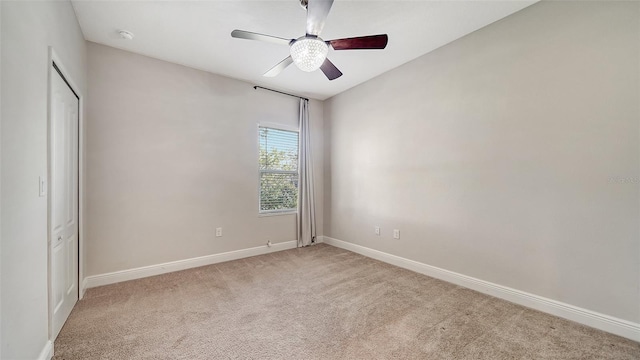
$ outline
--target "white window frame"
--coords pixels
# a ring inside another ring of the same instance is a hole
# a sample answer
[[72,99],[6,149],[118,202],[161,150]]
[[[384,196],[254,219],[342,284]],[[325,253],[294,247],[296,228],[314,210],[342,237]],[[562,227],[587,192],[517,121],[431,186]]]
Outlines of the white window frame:
[[[299,138],[299,128],[284,124],[263,122],[257,124],[256,130],[257,150],[257,154],[256,158],[258,159],[257,166],[258,172],[257,181],[258,195],[257,200],[258,216],[263,217],[285,215],[297,214],[297,207],[294,209],[262,210],[261,209],[261,176],[263,172],[276,173],[279,171],[265,171],[260,168],[259,152],[260,150],[260,128],[266,128],[294,132],[298,133],[298,140]],[[299,180],[299,141],[298,144],[298,162],[296,167],[297,171],[295,172]],[[281,171],[279,172],[289,174],[293,172],[285,171]],[[299,199],[299,187],[298,189],[298,201]]]

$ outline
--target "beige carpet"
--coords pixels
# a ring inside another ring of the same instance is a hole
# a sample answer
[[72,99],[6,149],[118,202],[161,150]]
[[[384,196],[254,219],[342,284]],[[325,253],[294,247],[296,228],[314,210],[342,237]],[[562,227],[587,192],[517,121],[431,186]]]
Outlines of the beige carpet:
[[85,299],[78,303],[55,343],[55,359],[636,359],[640,359],[640,344],[390,265],[323,244],[309,248],[290,250],[87,290]]

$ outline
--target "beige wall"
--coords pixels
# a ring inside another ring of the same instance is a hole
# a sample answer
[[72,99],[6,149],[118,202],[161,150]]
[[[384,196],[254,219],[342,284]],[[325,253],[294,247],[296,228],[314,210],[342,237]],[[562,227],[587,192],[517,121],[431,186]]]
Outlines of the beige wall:
[[[2,333],[2,290],[2,278],[1,274],[2,266],[2,250],[1,252],[2,244],[2,190],[1,192],[2,186],[2,144],[2,110],[2,86],[0,86],[0,360],[2,357],[2,349],[3,345],[2,338],[3,338]],[[2,26],[2,7],[0,3],[0,85],[2,82],[2,38],[1,34]]]
[[[636,2],[543,2],[532,6],[325,102],[325,235],[638,323],[640,319],[639,146],[640,4]],[[392,239],[393,228],[401,229],[401,240]],[[382,226],[382,237],[374,236],[374,225]]]
[[[2,116],[2,86],[0,86],[0,360],[2,357],[2,337],[2,293],[2,278],[1,274],[2,266],[2,250],[1,252],[2,244],[2,190],[2,165],[1,167],[2,159]],[[2,82],[2,38],[1,34],[2,26],[2,7],[0,4],[0,85]]]
[[1,229],[2,250],[1,269],[1,351],[3,359],[35,359],[46,345],[48,338],[47,256],[47,197],[38,197],[38,177],[47,175],[47,132],[48,46],[52,46],[82,92],[85,90],[86,62],[85,42],[70,3],[66,1],[22,1],[18,2],[1,1],[1,71],[2,75],[1,88],[2,103],[1,114]]
[[[262,122],[279,123],[298,127],[298,99],[260,90],[254,90],[251,84],[93,43],[88,43],[89,75],[89,98],[87,129],[87,163],[86,260],[88,276],[265,245],[268,240],[277,243],[296,239],[295,215],[258,217],[257,123]],[[323,123],[322,102],[312,100],[310,104],[313,139],[318,213],[322,214]],[[215,238],[215,227],[223,227],[223,237]],[[317,225],[322,230],[322,216]]]

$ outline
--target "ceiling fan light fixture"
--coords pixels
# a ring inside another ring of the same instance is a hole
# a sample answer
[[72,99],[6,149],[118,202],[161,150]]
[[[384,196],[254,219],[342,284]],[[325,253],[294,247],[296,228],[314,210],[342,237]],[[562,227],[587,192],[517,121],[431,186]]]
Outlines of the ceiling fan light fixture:
[[290,53],[293,60],[297,67],[303,71],[310,72],[318,69],[322,65],[328,54],[328,46],[322,39],[318,38],[303,37],[295,41],[290,47]]

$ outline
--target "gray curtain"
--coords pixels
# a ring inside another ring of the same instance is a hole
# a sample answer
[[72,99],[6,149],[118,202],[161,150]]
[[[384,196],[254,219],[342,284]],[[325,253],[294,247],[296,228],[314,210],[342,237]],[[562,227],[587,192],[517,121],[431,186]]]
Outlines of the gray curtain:
[[300,98],[299,131],[299,188],[297,223],[298,241],[298,247],[303,247],[315,243],[316,233],[315,204],[313,180],[311,149],[310,142],[309,109],[308,100]]

